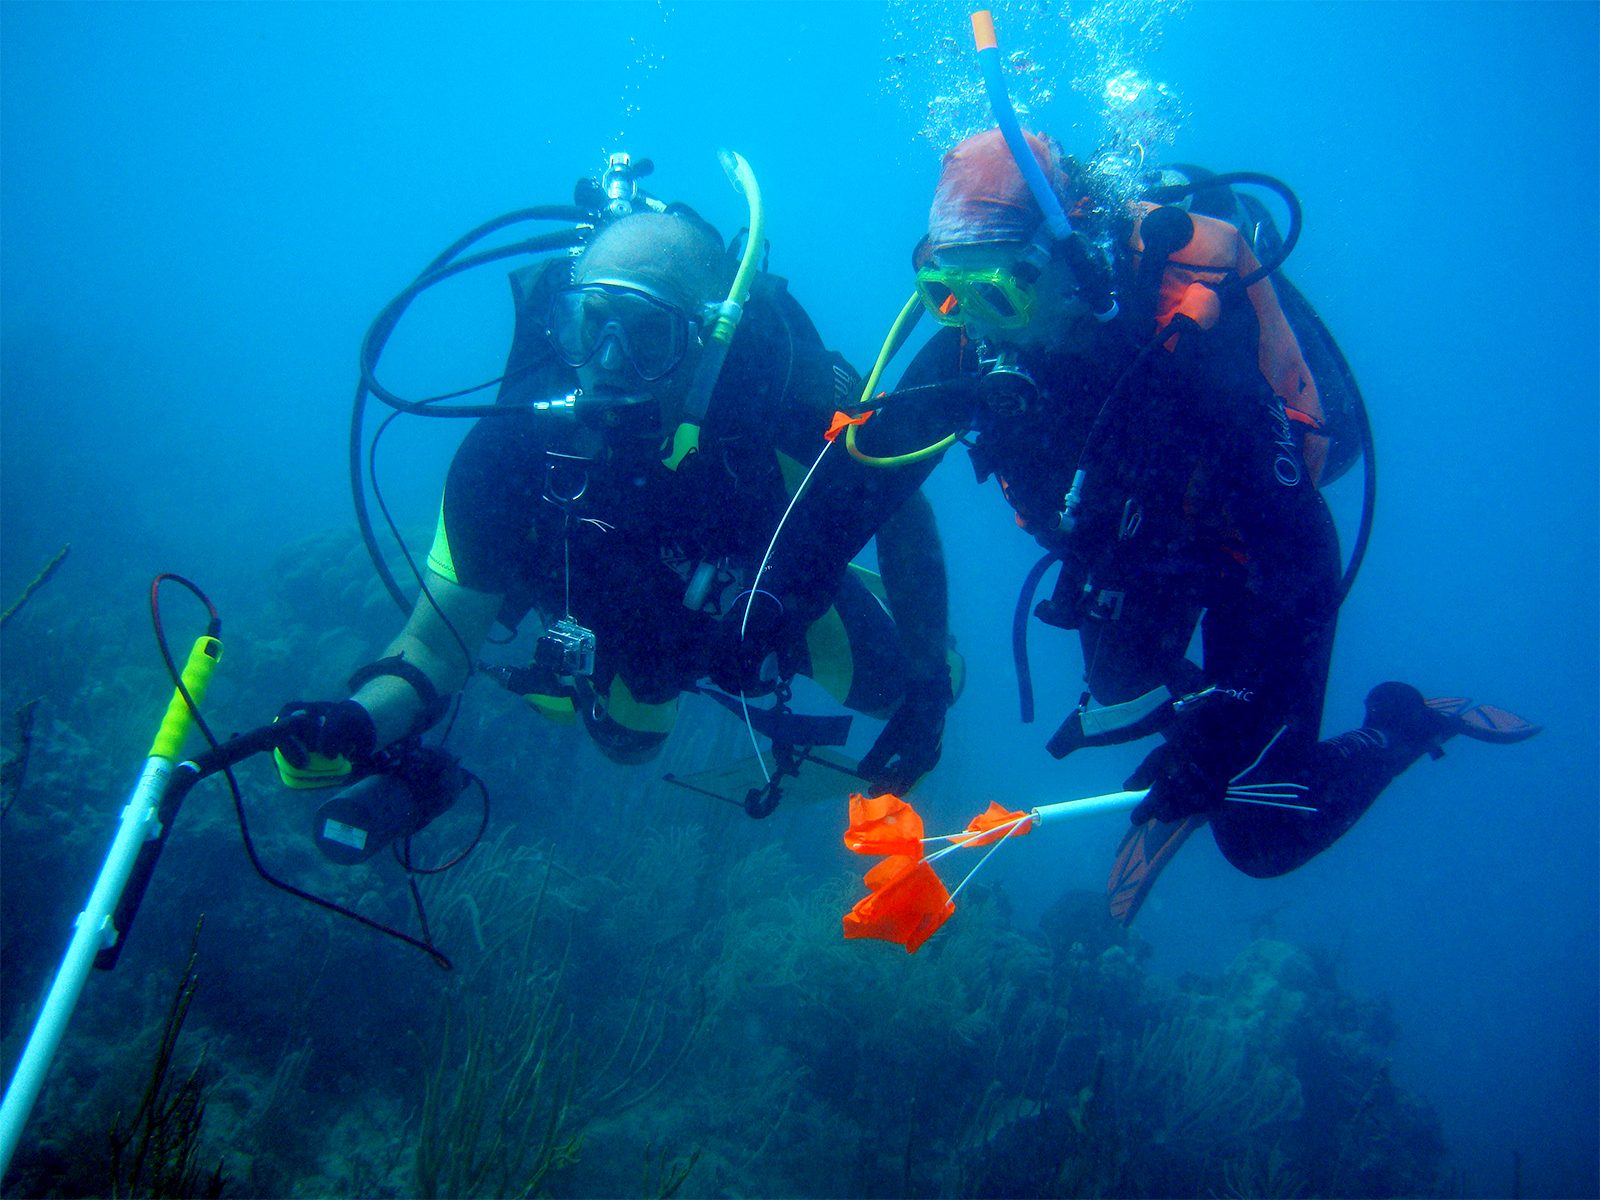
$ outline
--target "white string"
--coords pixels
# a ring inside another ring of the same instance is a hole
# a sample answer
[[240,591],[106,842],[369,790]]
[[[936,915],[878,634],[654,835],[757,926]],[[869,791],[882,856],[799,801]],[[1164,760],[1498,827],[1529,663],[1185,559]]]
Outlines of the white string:
[[1261,752],[1251,764],[1232,778],[1229,784],[1235,784],[1253,771],[1272,748],[1286,730],[1288,726],[1284,725],[1275,733]]
[[771,776],[765,765],[764,758],[749,713],[749,707],[745,696],[741,688],[740,699],[745,721],[752,745],[755,749],[757,760],[766,782],[771,784]]
[[995,852],[1001,848],[1005,841],[1015,833],[1020,822],[1013,822],[1012,827],[1007,830],[1006,834],[993,845],[968,874],[949,897],[949,902],[953,904],[956,897]]
[[744,638],[755,594],[774,550],[779,536],[790,514],[799,500],[804,494],[814,473],[828,451],[834,445],[833,441],[827,441],[791,499],[774,532],[755,576],[751,583],[751,589],[740,629],[741,641]]
[[1269,808],[1295,808],[1303,813],[1320,813],[1320,808],[1313,808],[1309,805],[1281,805],[1275,800],[1253,800],[1247,795],[1229,795],[1229,799],[1237,805],[1265,805]]
[[1034,814],[1028,813],[985,830],[964,830],[956,834],[931,836],[923,838],[922,842],[945,841],[957,842],[956,848],[1001,829],[1007,829],[1032,820]]

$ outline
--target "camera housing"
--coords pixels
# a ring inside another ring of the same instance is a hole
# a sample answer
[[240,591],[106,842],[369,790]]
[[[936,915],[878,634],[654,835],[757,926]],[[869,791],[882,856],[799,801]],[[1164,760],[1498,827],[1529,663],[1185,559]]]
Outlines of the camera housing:
[[579,624],[569,614],[550,626],[536,644],[533,657],[534,664],[563,678],[593,675],[596,640],[593,632]]

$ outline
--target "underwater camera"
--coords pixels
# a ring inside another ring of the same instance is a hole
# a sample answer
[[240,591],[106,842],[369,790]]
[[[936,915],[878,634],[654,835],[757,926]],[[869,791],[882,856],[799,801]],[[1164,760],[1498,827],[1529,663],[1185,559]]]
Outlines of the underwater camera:
[[536,643],[533,660],[535,666],[549,671],[558,677],[572,677],[593,675],[596,640],[593,632],[579,624],[569,616],[565,616],[548,628]]
[[379,756],[379,769],[338,792],[317,810],[314,825],[314,840],[325,857],[338,865],[352,865],[366,861],[396,840],[416,834],[454,805],[469,779],[455,756],[439,748],[417,746]]

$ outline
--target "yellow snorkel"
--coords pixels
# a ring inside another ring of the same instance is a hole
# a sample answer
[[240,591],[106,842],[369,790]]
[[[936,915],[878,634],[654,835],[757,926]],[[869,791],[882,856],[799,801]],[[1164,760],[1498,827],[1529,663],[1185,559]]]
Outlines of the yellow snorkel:
[[[886,337],[857,407],[865,412],[871,400],[884,369],[910,335],[925,309],[920,293],[914,292],[901,311]],[[941,453],[958,440],[964,430],[957,430],[934,444],[907,454],[882,457],[870,456],[859,450],[856,444],[857,424],[853,423],[846,430],[845,441],[847,452],[860,463],[876,467],[889,467],[911,464]]]
[[709,408],[710,400],[723,368],[730,345],[742,317],[764,244],[764,212],[759,185],[747,161],[738,153],[725,149],[718,152],[718,158],[731,183],[745,198],[749,211],[749,228],[747,244],[728,296],[717,308],[716,320],[707,338],[684,404],[683,417],[674,434],[670,452],[663,462],[674,471],[685,456],[698,445],[700,426]]

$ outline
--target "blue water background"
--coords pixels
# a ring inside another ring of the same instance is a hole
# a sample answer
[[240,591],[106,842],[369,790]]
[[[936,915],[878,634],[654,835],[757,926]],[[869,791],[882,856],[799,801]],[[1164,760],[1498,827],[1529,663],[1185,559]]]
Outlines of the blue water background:
[[[728,234],[745,220],[713,152],[728,145],[749,157],[768,196],[772,260],[830,341],[864,370],[910,285],[908,252],[922,230],[938,160],[911,111],[883,93],[889,30],[881,5],[7,5],[0,14],[0,501],[0,594],[11,598],[63,541],[74,544],[70,568],[112,607],[141,604],[138,581],[164,569],[190,573],[226,603],[293,537],[349,521],[344,454],[356,345],[373,313],[442,247],[477,221],[529,203],[562,203],[612,148],[655,159],[654,192],[691,203]],[[1397,1078],[1436,1105],[1473,1190],[1504,1193],[1518,1149],[1526,1194],[1594,1195],[1597,1165],[1597,370],[1597,8],[1591,4],[1206,4],[1171,22],[1147,69],[1181,94],[1189,115],[1170,158],[1282,176],[1304,201],[1307,231],[1287,269],[1339,337],[1371,405],[1381,469],[1378,521],[1365,571],[1343,612],[1325,733],[1357,725],[1366,689],[1390,677],[1502,704],[1549,727],[1521,748],[1462,745],[1404,775],[1341,844],[1289,878],[1258,883],[1231,871],[1204,836],[1184,850],[1138,922],[1160,973],[1220,969],[1272,910],[1276,937],[1340,946],[1345,984],[1395,1000]],[[1139,750],[1049,760],[1041,745],[1079,693],[1076,643],[1035,625],[1039,724],[1018,725],[1007,634],[1017,581],[1037,552],[955,455],[930,483],[952,568],[952,625],[973,672],[924,803],[932,823],[963,820],[993,798],[1017,807],[1116,788]],[[385,366],[414,395],[498,374],[511,324],[502,278],[491,269],[425,298]],[[992,864],[1026,924],[1065,887],[1099,887],[1120,829],[1112,820],[1022,843]],[[413,421],[396,427],[382,471],[402,524],[429,525],[460,425]],[[1040,122],[1082,155],[1097,137],[1092,105],[1063,93]],[[1354,478],[1329,493],[1348,538],[1360,500]]]

